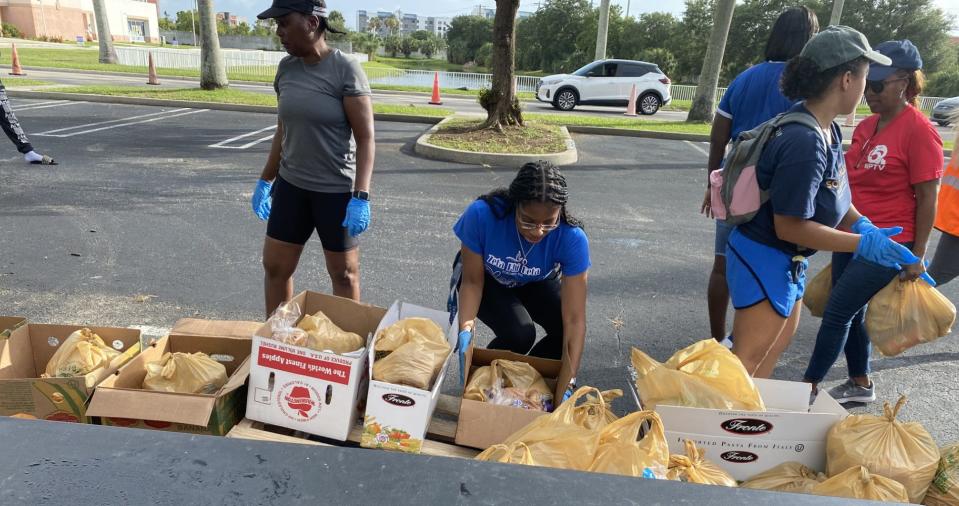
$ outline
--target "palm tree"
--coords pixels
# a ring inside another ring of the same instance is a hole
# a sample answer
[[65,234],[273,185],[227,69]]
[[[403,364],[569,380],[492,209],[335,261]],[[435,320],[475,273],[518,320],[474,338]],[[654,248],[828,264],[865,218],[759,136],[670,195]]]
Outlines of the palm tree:
[[213,0],[198,0],[200,24],[199,28],[201,43],[201,68],[200,87],[205,90],[210,90],[228,87],[229,83],[225,69],[225,65],[219,42]]
[[396,35],[396,32],[400,25],[399,19],[394,15],[393,15],[386,19],[385,24],[388,29],[389,29],[390,35]]
[[112,36],[109,25],[106,5],[104,0],[94,0],[93,2],[99,49],[99,63],[116,64],[118,61],[117,56],[113,45]]
[[493,28],[492,75],[491,88],[480,93],[480,101],[487,113],[487,120],[476,129],[491,129],[502,131],[505,126],[523,126],[522,112],[516,94],[514,77],[515,65],[515,47],[516,43],[515,22],[520,0],[496,0],[496,11]]
[[368,20],[368,29],[373,35],[377,34],[383,25],[382,19],[378,17],[375,17]]
[[691,108],[686,121],[691,122],[709,122],[713,120],[715,96],[727,38],[735,6],[735,0],[717,0],[715,8],[711,33],[703,66]]

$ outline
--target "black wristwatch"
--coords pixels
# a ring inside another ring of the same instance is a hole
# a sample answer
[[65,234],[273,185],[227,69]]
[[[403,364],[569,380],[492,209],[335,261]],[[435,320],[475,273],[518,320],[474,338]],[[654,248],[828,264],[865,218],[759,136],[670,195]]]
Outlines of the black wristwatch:
[[358,190],[352,192],[352,197],[360,200],[369,201],[370,199],[370,195],[368,191]]

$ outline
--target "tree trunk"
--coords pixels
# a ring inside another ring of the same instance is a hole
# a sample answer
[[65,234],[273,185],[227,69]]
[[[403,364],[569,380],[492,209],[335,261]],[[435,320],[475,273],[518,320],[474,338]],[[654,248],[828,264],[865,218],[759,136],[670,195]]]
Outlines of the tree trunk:
[[829,25],[836,25],[840,24],[840,20],[842,12],[844,5],[844,0],[834,0],[831,14],[829,22]]
[[492,128],[501,131],[505,127],[523,124],[521,109],[517,97],[514,77],[515,57],[515,21],[520,0],[497,0],[493,31],[492,74],[492,83],[490,91],[480,94],[480,101],[488,115],[487,119],[478,129]]
[[686,121],[691,122],[711,122],[714,115],[716,91],[728,34],[735,6],[735,0],[718,0],[715,5],[712,28],[706,55],[692,105]]
[[219,44],[213,0],[198,0],[199,16],[199,28],[201,43],[201,66],[200,87],[205,90],[211,90],[225,88],[229,85],[222,53]]
[[94,11],[99,50],[99,63],[116,64],[118,61],[114,47],[108,19],[108,12],[105,3],[106,0],[93,0]]
[[610,0],[601,0],[599,15],[597,37],[595,56],[595,60],[602,60],[606,58],[607,42],[610,7]]

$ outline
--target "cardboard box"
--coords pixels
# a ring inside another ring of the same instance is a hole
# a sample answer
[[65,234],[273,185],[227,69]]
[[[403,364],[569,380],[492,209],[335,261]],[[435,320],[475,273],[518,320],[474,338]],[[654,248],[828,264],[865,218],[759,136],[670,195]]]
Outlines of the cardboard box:
[[444,332],[452,350],[444,362],[430,390],[426,390],[372,380],[374,351],[371,345],[368,355],[370,384],[361,443],[362,447],[403,451],[411,453],[419,453],[435,408],[448,364],[457,340],[457,327],[450,324],[450,315],[446,312],[433,310],[406,303],[395,302],[384,316],[375,333],[403,319],[413,317],[431,318]]
[[0,316],[0,339],[8,338],[12,331],[26,323],[26,319],[22,317]]
[[361,402],[365,395],[368,376],[368,349],[371,336],[385,313],[386,309],[330,295],[307,291],[295,296],[291,301],[297,303],[304,315],[321,311],[343,330],[367,337],[367,346],[346,356],[285,344],[271,339],[272,331],[268,323],[255,332],[253,339],[249,394],[247,400],[247,418],[257,421],[343,441],[347,438],[362,410]]
[[[462,398],[455,440],[456,444],[481,449],[485,449],[493,445],[502,443],[508,437],[546,412],[492,404]],[[466,356],[466,367],[471,376],[479,367],[487,366],[494,360],[500,359],[528,363],[538,371],[553,390],[554,405],[558,405],[572,376],[572,371],[567,360],[554,360],[528,356],[501,350],[493,350],[471,347]]]
[[[88,414],[104,425],[222,436],[242,419],[246,392],[244,387],[249,373],[249,358],[251,346],[251,336],[260,323],[236,321],[212,321],[185,319],[177,323],[168,335],[144,349],[143,352],[98,386],[89,407]],[[225,366],[228,377],[227,383],[214,394],[187,394],[142,390],[147,363],[157,361],[167,352],[204,353]]]
[[[87,416],[87,404],[95,386],[111,375],[140,351],[140,331],[135,329],[89,326],[34,324],[29,323],[14,330],[0,349],[0,416],[23,414],[46,420],[89,423]],[[108,344],[122,353],[109,366],[82,377],[66,378],[41,378],[49,361],[65,340],[74,332],[88,327]]]
[[[822,389],[811,407],[808,402],[812,386],[807,383],[762,379],[753,379],[767,407],[767,412],[733,411],[658,405],[655,410],[662,419],[671,453],[685,453],[684,442],[687,438],[706,450],[706,457],[724,469],[737,480],[745,480],[785,462],[799,462],[817,471],[826,471],[826,437],[831,427],[847,416],[848,412]],[[631,381],[632,388],[635,396],[635,384]]]

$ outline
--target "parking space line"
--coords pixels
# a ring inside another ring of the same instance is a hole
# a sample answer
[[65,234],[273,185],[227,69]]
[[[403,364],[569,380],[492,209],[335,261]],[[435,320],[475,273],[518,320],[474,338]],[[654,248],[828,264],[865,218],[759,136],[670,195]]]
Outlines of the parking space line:
[[11,108],[15,111],[22,110],[33,107],[51,104],[60,104],[66,101],[60,100],[52,100],[54,101],[49,101],[28,103],[24,104],[19,107]]
[[175,110],[157,112],[130,117],[91,123],[62,128],[39,133],[33,135],[47,135],[61,132],[89,127],[109,124],[162,115],[188,110],[190,110],[186,108],[173,109]]
[[[63,138],[92,133],[122,127],[140,124],[194,114],[209,111],[206,109],[190,110],[186,108],[186,112],[181,112],[177,114],[169,114],[165,116],[153,117],[146,119],[141,119],[137,121],[131,121],[92,129],[84,130],[62,134],[49,134],[51,133],[33,134],[37,136],[43,136]],[[176,109],[178,110],[168,112],[182,111],[185,109]],[[71,130],[69,129],[60,129],[63,130]],[[76,129],[77,127],[71,128]]]
[[268,127],[234,137],[208,146],[209,148],[230,149],[247,149],[255,145],[274,138],[274,134],[260,138],[239,146],[229,146],[229,144],[235,141],[256,135],[263,132],[276,129],[276,124]]
[[708,157],[709,155],[708,151],[701,147],[695,143],[689,140],[685,141],[688,145],[694,148],[695,150]]
[[88,103],[84,101],[66,101],[44,105],[34,106],[26,106],[22,108],[14,109],[14,112],[34,110],[73,105],[82,104]]

